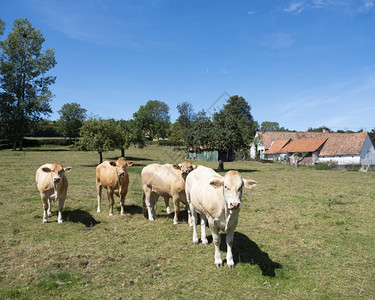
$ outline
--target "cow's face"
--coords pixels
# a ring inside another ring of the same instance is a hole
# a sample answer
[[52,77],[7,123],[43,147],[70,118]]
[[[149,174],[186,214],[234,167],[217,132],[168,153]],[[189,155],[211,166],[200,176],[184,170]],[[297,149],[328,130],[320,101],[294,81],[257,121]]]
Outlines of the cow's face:
[[132,166],[133,165],[133,161],[127,161],[122,157],[121,157],[115,162],[110,162],[111,165],[115,167],[116,167],[117,173],[117,175],[121,178],[125,176],[126,170],[128,166]]
[[225,176],[218,180],[213,180],[210,184],[216,188],[223,188],[223,192],[227,205],[228,209],[239,209],[241,206],[241,201],[243,188],[251,188],[256,186],[256,182],[252,180],[247,180],[243,178],[237,171],[228,171]]
[[51,176],[54,183],[56,185],[61,182],[62,177],[65,172],[67,173],[71,171],[71,167],[64,168],[59,162],[54,162],[51,168],[45,167],[42,170],[47,173],[51,173]]
[[181,176],[184,178],[192,171],[198,167],[197,165],[192,165],[190,162],[186,161],[184,162],[179,164],[175,164],[172,166],[176,169],[181,171]]

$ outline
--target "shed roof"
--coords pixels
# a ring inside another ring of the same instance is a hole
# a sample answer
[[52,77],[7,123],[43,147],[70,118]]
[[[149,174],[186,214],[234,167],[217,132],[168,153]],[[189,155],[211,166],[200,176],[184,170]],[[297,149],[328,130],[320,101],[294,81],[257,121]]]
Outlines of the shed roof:
[[324,139],[307,139],[292,141],[289,143],[278,152],[283,153],[290,152],[288,153],[305,152],[314,152],[318,150],[327,140],[327,138],[322,138]]
[[[357,133],[341,133],[307,132],[263,132],[258,131],[257,135],[261,136],[262,143],[266,149],[270,149],[272,142],[281,140],[285,140],[290,139],[293,141],[301,140],[326,139],[326,141],[323,146],[318,156],[326,156],[349,155],[359,155],[361,151],[368,133],[367,132]],[[307,152],[306,150],[296,152]]]
[[279,152],[290,140],[291,139],[287,139],[285,140],[277,140],[272,142],[270,148],[264,153],[267,154],[272,154],[279,153]]

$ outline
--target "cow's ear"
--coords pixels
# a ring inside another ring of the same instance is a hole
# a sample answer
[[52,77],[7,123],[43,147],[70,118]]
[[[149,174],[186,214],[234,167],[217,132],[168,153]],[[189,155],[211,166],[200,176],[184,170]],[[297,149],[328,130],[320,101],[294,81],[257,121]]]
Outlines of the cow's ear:
[[218,189],[223,186],[224,183],[223,180],[219,179],[214,179],[216,180],[212,180],[210,183],[211,186]]
[[64,170],[64,172],[69,173],[71,171],[72,167],[65,167]]
[[177,170],[180,170],[181,168],[179,164],[173,164],[173,168]]
[[134,162],[132,161],[127,161],[127,166],[132,166]]
[[111,161],[110,160],[109,164],[114,167],[116,167],[117,166],[115,162]]
[[246,189],[250,189],[256,186],[257,184],[257,182],[253,180],[249,180],[243,179],[244,187]]
[[47,173],[51,172],[51,169],[47,167],[43,167],[42,169],[44,173],[45,172]]
[[200,166],[198,165],[193,165],[193,168],[194,170],[198,168]]

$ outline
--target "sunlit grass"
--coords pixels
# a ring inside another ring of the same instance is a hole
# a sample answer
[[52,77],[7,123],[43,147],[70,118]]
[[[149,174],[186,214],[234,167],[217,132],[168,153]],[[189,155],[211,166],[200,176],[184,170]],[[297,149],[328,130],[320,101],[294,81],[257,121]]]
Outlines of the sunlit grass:
[[[181,211],[180,224],[173,226],[172,215],[166,216],[164,201],[159,198],[156,221],[150,222],[142,216],[142,189],[140,183],[140,171],[146,165],[152,163],[176,163],[184,160],[187,153],[153,145],[143,149],[131,148],[126,151],[126,158],[134,161],[134,166],[129,168],[130,186],[125,205],[125,216],[120,216],[119,199],[115,198],[115,215],[108,217],[108,202],[104,192],[101,214],[96,213],[95,167],[99,162],[99,154],[92,152],[77,152],[68,147],[58,147],[59,152],[45,148],[22,152],[0,151],[0,299],[48,299],[55,298],[78,299],[127,299],[138,298],[155,299],[218,298],[241,299],[342,299],[372,298],[375,293],[374,254],[375,237],[374,202],[375,173],[317,170],[310,168],[294,168],[280,164],[265,164],[241,161],[225,163],[225,169],[239,169],[243,177],[256,180],[259,184],[255,189],[245,192],[234,242],[235,269],[216,269],[213,262],[214,248],[212,243],[207,246],[192,244],[192,232],[186,222],[185,213]],[[65,223],[57,224],[57,203],[52,203],[52,214],[48,224],[42,224],[42,205],[35,183],[35,171],[42,164],[59,160],[64,166],[74,167],[68,175],[69,189],[63,216]],[[119,151],[104,153],[104,159],[115,159],[120,155]],[[216,168],[217,162],[193,162]]]

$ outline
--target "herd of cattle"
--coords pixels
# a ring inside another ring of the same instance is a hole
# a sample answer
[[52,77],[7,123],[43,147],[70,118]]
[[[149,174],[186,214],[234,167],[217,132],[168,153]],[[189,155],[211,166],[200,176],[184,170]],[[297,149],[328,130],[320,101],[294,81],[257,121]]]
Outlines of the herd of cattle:
[[[223,177],[212,169],[199,165],[194,165],[186,161],[180,164],[151,164],[143,168],[141,175],[141,179],[143,190],[143,214],[150,220],[156,220],[156,204],[159,196],[164,197],[167,213],[170,214],[169,198],[173,198],[174,212],[173,224],[178,224],[178,215],[181,201],[185,205],[188,211],[188,224],[193,227],[193,243],[198,245],[197,222],[197,214],[200,214],[201,236],[202,244],[208,245],[206,235],[206,221],[211,231],[215,248],[215,265],[218,267],[222,265],[220,250],[220,240],[219,229],[226,233],[227,253],[226,259],[229,269],[234,267],[232,248],[234,232],[238,222],[238,217],[241,206],[241,200],[243,188],[253,188],[257,183],[253,180],[246,180],[236,171],[228,171]],[[68,181],[65,174],[71,171],[71,167],[64,168],[60,163],[44,164],[36,171],[36,183],[42,199],[44,211],[43,216],[43,223],[47,223],[48,217],[51,213],[50,201],[59,199],[58,208],[58,223],[63,223],[62,212],[68,189]],[[97,212],[101,212],[101,196],[103,187],[107,190],[110,207],[108,215],[113,216],[114,193],[120,198],[122,216],[124,212],[124,202],[128,191],[129,181],[127,167],[134,165],[132,161],[127,161],[122,157],[115,162],[107,160],[96,167],[96,184],[98,205]]]

